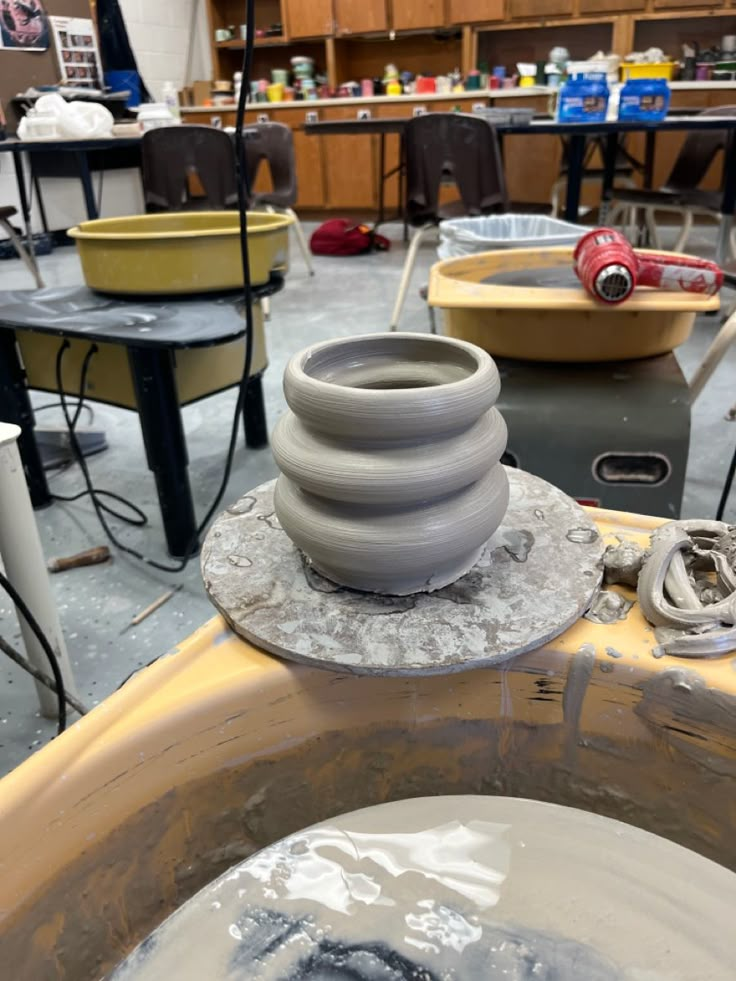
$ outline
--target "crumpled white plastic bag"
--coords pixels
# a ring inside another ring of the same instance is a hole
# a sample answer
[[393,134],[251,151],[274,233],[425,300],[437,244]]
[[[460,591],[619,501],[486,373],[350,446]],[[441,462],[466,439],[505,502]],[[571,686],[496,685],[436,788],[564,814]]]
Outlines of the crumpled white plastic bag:
[[[36,101],[34,109],[38,113],[49,114],[55,117],[59,139],[86,139],[111,137],[114,120],[112,114],[108,109],[97,103],[82,101],[66,102],[60,95],[54,93],[42,96]],[[27,117],[23,117],[19,123],[18,132],[19,138],[32,140],[33,136],[29,131]]]

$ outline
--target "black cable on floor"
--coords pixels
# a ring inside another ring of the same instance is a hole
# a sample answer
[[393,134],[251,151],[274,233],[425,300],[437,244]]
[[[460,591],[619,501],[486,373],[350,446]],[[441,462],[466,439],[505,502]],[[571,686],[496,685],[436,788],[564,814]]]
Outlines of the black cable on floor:
[[[129,500],[116,493],[94,487],[88,482],[87,489],[72,495],[51,494],[52,499],[64,502],[73,502],[88,495],[93,496],[97,499],[104,497],[117,501],[130,510],[134,517],[121,513],[110,507],[102,501],[97,500],[99,507],[113,517],[125,523],[135,527],[144,527],[148,522],[148,518],[144,512]],[[85,402],[85,395],[87,384],[87,378],[92,358],[97,350],[96,345],[91,345],[83,361],[80,378],[79,389],[79,398],[70,422],[65,406],[66,395],[61,395],[58,404],[62,408],[70,435],[70,440],[78,442],[76,435],[76,429],[82,410],[88,408]],[[57,374],[57,388],[60,379]]]
[[[55,402],[46,403],[40,406],[33,406],[33,412],[34,414],[54,408],[61,408],[61,401],[53,401]],[[88,413],[90,426],[94,420],[94,410],[91,406],[84,404],[83,409]],[[78,409],[79,403],[73,408]]]
[[1,571],[0,573],[0,587],[6,592],[37,638],[48,659],[56,686],[58,713],[58,721],[57,731],[60,735],[65,730],[67,719],[65,687],[58,659],[49,641],[25,602],[18,592]]
[[716,515],[716,520],[721,521],[730,495],[733,482],[736,475],[736,447],[729,466],[728,472],[719,503]]
[[[243,77],[236,114],[235,141],[236,177],[240,223],[240,246],[244,285],[243,290],[245,324],[245,354],[243,371],[239,385],[223,476],[215,498],[196,530],[180,562],[175,565],[166,565],[148,557],[117,540],[104,517],[103,510],[111,511],[99,502],[83,454],[74,430],[75,423],[71,418],[63,388],[63,357],[70,344],[65,340],[60,347],[56,359],[56,380],[63,411],[69,430],[72,449],[83,475],[87,490],[81,494],[89,494],[101,525],[109,541],[118,549],[160,571],[172,573],[181,572],[198,550],[200,537],[219,507],[230,479],[254,352],[254,322],[252,306],[253,300],[248,249],[247,203],[249,199],[249,191],[243,134],[246,102],[249,91],[253,60],[255,29],[254,0],[246,0],[246,21],[248,28],[243,61]],[[93,343],[84,359],[79,390],[79,399],[75,419],[80,414],[86,387],[86,371],[97,349]]]

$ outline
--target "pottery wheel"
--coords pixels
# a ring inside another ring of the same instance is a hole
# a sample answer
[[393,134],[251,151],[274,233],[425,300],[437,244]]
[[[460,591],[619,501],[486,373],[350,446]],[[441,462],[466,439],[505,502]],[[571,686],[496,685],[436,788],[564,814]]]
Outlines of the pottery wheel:
[[263,650],[313,666],[362,674],[397,675],[448,673],[494,664],[547,643],[573,624],[587,609],[601,581],[603,544],[595,527],[581,507],[554,486],[523,471],[509,468],[510,502],[503,524],[488,542],[476,566],[455,583],[434,592],[398,597],[358,592],[335,585],[315,571],[281,528],[273,508],[274,481],[261,485],[223,513],[212,526],[202,547],[201,564],[207,594],[235,632]]
[[501,797],[441,796],[392,802],[336,817],[277,842],[229,870],[184,904],[148,937],[111,976],[111,981],[159,981],[171,978],[216,981],[325,981],[351,978],[357,981],[553,981],[657,981],[691,979],[718,981],[733,978],[732,912],[736,898],[736,874],[659,836],[596,814],[536,801]]

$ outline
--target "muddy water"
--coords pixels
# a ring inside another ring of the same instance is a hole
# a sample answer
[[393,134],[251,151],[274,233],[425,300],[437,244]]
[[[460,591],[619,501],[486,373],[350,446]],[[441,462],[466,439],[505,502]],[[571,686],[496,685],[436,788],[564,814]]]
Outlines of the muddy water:
[[249,979],[263,981],[502,981],[702,981],[731,979],[736,944],[729,920],[736,901],[736,875],[672,843],[616,821],[569,808],[518,799],[458,796],[408,800],[354,812],[284,839],[230,870],[175,912],[112,975],[118,981],[161,979]]

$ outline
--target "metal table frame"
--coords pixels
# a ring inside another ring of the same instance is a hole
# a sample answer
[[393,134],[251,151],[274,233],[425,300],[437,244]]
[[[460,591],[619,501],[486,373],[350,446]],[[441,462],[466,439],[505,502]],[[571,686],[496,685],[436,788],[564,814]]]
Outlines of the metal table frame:
[[[717,251],[718,262],[724,262],[728,254],[729,237],[736,205],[736,116],[721,117],[696,115],[688,116],[675,114],[658,123],[612,121],[596,123],[562,123],[549,119],[536,119],[525,125],[498,123],[495,128],[501,140],[513,135],[550,135],[566,137],[568,141],[568,172],[567,193],[564,217],[568,221],[577,222],[587,140],[591,137],[602,137],[604,141],[604,169],[602,197],[604,208],[613,196],[613,186],[620,134],[636,132],[645,132],[644,186],[649,189],[652,183],[657,134],[661,132],[688,132],[714,130],[728,130],[729,138],[724,155],[721,212],[724,217],[720,226]],[[402,133],[410,117],[329,121],[303,124],[305,133],[314,135],[378,133],[383,139],[387,133]],[[381,192],[379,222],[386,220],[382,210],[383,196]],[[383,164],[381,179],[382,185],[386,176]]]
[[[149,470],[154,474],[168,548],[171,555],[180,557],[185,554],[197,528],[188,472],[188,456],[176,381],[175,351],[187,347],[203,347],[237,340],[245,334],[245,321],[234,318],[232,327],[199,339],[188,336],[179,340],[169,332],[165,339],[154,331],[135,337],[130,328],[76,329],[66,322],[58,327],[44,319],[14,317],[8,300],[26,292],[30,300],[37,292],[29,290],[0,294],[0,420],[17,424],[22,429],[18,444],[33,504],[37,508],[50,504],[52,500],[34,431],[34,418],[25,372],[16,343],[16,333],[26,331],[43,333],[70,339],[121,345],[126,347]],[[256,375],[249,378],[243,410],[246,446],[260,449],[268,443],[261,377]],[[253,288],[254,297],[262,298],[283,289],[283,277],[272,273],[270,283]],[[125,320],[126,300],[119,298],[116,302]],[[145,299],[132,301],[139,308]],[[176,299],[185,307],[186,298]],[[43,292],[63,293],[57,290]]]

